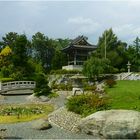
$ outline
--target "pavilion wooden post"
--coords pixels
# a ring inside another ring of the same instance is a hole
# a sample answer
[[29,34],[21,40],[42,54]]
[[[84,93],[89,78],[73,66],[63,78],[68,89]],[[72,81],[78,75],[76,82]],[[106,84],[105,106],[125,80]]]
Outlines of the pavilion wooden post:
[[74,54],[74,65],[76,65],[76,60],[77,62],[76,58],[77,52],[75,49]]
[[68,62],[68,66],[69,64],[69,54],[67,54]]

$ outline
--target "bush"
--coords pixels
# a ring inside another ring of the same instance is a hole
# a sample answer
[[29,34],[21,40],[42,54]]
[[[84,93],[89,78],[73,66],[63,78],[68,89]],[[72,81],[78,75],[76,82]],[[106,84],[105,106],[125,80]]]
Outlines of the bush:
[[95,91],[96,89],[96,85],[86,85],[84,88],[85,91]]
[[120,71],[121,72],[125,72],[126,71],[125,68],[121,68]]
[[108,107],[108,99],[104,97],[100,98],[98,95],[90,94],[88,95],[81,95],[73,96],[72,98],[68,99],[68,102],[66,104],[67,109],[70,111],[74,112],[83,116],[86,116],[91,114],[95,112],[100,110],[104,110],[108,109],[109,105]]
[[13,65],[8,65],[10,66],[3,66],[1,69],[1,73],[3,77],[9,77],[9,75],[13,73],[14,69],[13,71],[14,67]]
[[52,89],[65,90],[72,90],[72,84],[71,83],[67,84],[62,84],[64,83],[59,84],[55,84],[53,83],[51,87]]
[[115,85],[117,84],[115,80],[111,79],[107,79],[109,80],[106,80],[106,83],[109,88],[111,88]]
[[17,81],[23,80],[23,75],[21,71],[19,71],[12,73],[10,76],[11,78]]
[[115,68],[113,68],[112,73],[118,73],[119,71],[119,69]]
[[83,73],[81,71],[77,70],[67,70],[62,69],[58,70],[51,70],[50,74],[74,74]]
[[37,96],[46,95],[46,96],[50,94],[51,93],[51,89],[48,85],[48,82],[46,77],[44,77],[46,76],[42,74],[38,74],[35,79],[36,82],[36,86],[34,90],[35,94],[35,96]]
[[4,83],[5,82],[9,82],[13,81],[13,78],[0,78],[0,81]]
[[53,93],[53,92],[49,94],[48,97],[49,98],[55,98],[59,96],[59,94],[55,93]]

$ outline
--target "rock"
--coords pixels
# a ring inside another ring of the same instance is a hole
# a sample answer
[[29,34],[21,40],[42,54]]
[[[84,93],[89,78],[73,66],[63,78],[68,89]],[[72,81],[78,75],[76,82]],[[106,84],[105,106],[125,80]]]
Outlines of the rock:
[[28,100],[32,102],[46,102],[50,100],[47,96],[42,96],[38,97],[33,94],[29,96],[28,95],[27,100]]
[[48,120],[43,119],[39,119],[39,120],[34,121],[32,125],[32,127],[33,129],[42,130],[50,129],[52,127]]
[[40,96],[39,98],[42,102],[46,102],[50,100],[47,96]]
[[140,138],[140,112],[135,111],[131,110],[110,110],[106,111],[100,111],[90,115],[90,116],[87,117],[82,119],[78,125],[78,129],[82,132],[88,134],[92,134],[90,135],[97,136],[102,138],[113,139],[133,139]]

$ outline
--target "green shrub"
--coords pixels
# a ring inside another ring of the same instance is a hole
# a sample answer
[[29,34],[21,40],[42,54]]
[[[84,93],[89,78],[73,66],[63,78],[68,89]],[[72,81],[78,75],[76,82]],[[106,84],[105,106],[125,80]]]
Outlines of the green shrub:
[[125,72],[126,71],[125,68],[121,68],[120,71],[121,72]]
[[49,94],[48,97],[49,98],[55,98],[59,96],[59,94],[55,93],[53,93],[53,92]]
[[109,105],[107,104],[109,103],[107,98],[103,97],[101,98],[97,95],[91,94],[87,94],[89,95],[79,95],[71,97],[66,104],[67,109],[70,111],[74,112],[83,116],[86,116],[91,114],[95,112],[100,110],[104,110],[108,109]]
[[85,91],[95,91],[96,89],[96,85],[86,85],[84,88]]
[[62,69],[58,70],[51,70],[50,74],[74,74],[83,73],[81,71],[77,70],[67,70]]
[[113,79],[109,79],[107,80],[106,81],[106,85],[110,88],[111,88],[115,85],[117,84],[115,80]]
[[66,85],[62,83],[63,84],[58,84],[58,89],[61,90],[66,90]]
[[12,65],[8,65],[10,66],[3,66],[1,69],[1,73],[3,77],[9,77],[9,75],[13,73],[14,66]]
[[72,84],[70,83],[66,84],[60,83],[62,84],[52,84],[51,88],[53,89],[64,90],[72,90]]
[[48,83],[47,79],[44,74],[39,74],[35,76],[37,77],[35,79],[36,83],[36,86],[34,90],[35,96],[37,96],[46,95],[46,96],[50,94],[51,93],[51,89],[48,85]]
[[10,76],[11,78],[17,81],[23,80],[23,75],[21,71],[19,71],[12,73]]
[[119,69],[115,68],[113,68],[112,71],[112,73],[118,73],[119,71]]
[[13,81],[13,78],[0,78],[0,81],[4,83],[5,82],[9,82]]

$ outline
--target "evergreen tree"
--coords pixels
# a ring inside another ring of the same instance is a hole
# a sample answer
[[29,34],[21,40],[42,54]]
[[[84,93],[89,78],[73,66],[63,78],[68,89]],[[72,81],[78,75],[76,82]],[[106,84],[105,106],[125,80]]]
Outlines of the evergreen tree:
[[101,58],[106,58],[110,60],[112,66],[115,68],[119,69],[119,70],[126,67],[126,64],[125,65],[125,66],[122,64],[127,63],[125,61],[126,56],[125,52],[126,50],[127,44],[122,42],[119,40],[118,39],[116,35],[114,34],[112,29],[110,29],[105,31],[104,32],[102,36],[103,37],[99,37],[98,45],[96,46],[98,46],[97,50],[94,55],[95,56]]
[[134,71],[140,71],[140,40],[138,37],[134,40],[133,44],[128,47],[127,52],[127,58],[129,62],[130,60],[131,66],[131,70]]
[[32,36],[32,44],[34,52],[33,56],[39,63],[40,61],[42,65],[45,70],[48,71],[51,69],[51,64],[52,58],[54,55],[54,49],[53,44],[54,46],[53,42],[54,44],[53,40],[50,39],[43,34],[39,32],[37,33],[36,34]]

